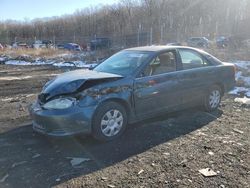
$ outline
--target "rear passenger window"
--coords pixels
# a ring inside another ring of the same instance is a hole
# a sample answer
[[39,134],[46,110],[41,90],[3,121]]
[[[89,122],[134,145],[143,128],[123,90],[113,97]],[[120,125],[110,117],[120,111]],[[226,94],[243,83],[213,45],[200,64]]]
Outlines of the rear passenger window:
[[189,69],[198,68],[206,66],[209,66],[210,64],[200,56],[197,52],[189,50],[188,50],[183,49],[179,50],[179,53],[181,57],[183,68],[184,69]]

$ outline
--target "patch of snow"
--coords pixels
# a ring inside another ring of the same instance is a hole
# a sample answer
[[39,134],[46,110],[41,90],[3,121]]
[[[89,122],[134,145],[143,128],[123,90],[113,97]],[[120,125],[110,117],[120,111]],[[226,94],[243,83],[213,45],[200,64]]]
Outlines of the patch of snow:
[[10,60],[6,62],[5,63],[5,64],[10,65],[31,65],[31,62],[22,61],[16,60]]
[[45,61],[47,62],[43,61],[38,60],[38,61],[33,62],[32,65],[49,65],[54,63],[54,61]]
[[18,80],[29,79],[33,77],[31,76],[17,77],[11,76],[7,76],[5,77],[0,77],[0,80],[10,81],[13,80]]
[[250,61],[234,61],[236,62],[231,62],[236,65],[236,67],[240,68],[241,69],[250,70]]
[[93,63],[91,64],[86,64],[81,66],[81,68],[92,68],[98,65],[97,63]]
[[229,92],[229,94],[234,95],[238,95],[240,93],[245,92],[249,92],[250,94],[250,88],[240,87],[235,87],[234,89]]
[[240,71],[235,73],[235,78],[237,82],[242,76],[242,72]]
[[250,77],[245,77],[243,76],[239,79],[242,79],[244,83],[244,85],[250,87]]
[[[237,67],[238,71],[235,75],[235,77],[236,81],[237,81],[244,85],[242,86],[249,87],[250,87],[250,61],[234,61],[236,62],[231,62]],[[246,88],[246,92],[248,92],[249,90],[250,91],[248,88],[247,90]],[[250,92],[248,94],[249,97]],[[243,92],[245,91],[240,91]],[[235,94],[234,92],[233,94]]]
[[246,97],[242,98],[235,98],[234,101],[238,103],[249,105],[250,105],[250,99]]
[[54,63],[54,61],[46,61],[48,62],[44,61],[36,60],[35,62],[31,62],[19,60],[8,60],[10,61],[6,61],[5,64],[10,65],[23,65],[21,66],[30,65],[49,65]]
[[250,99],[250,88],[245,94],[245,96],[249,97]]
[[76,65],[74,63],[70,62],[61,62],[57,63],[53,63],[53,66],[60,67],[73,67]]
[[81,61],[71,61],[69,62],[64,62],[54,63],[53,66],[62,67],[70,67],[85,68],[91,68],[96,66],[98,64],[94,63],[90,64],[86,64],[85,62]]
[[85,62],[81,61],[75,61],[72,63],[74,63],[76,67],[83,67],[87,64]]

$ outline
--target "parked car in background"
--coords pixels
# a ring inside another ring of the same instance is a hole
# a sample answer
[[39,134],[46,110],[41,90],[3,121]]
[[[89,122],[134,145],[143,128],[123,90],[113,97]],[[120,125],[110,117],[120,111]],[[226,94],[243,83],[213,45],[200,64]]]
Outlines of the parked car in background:
[[68,44],[64,44],[64,49],[72,51],[81,51],[81,49],[80,45],[79,45],[75,43],[66,43]]
[[58,49],[64,49],[64,44],[57,44],[56,47]]
[[98,38],[97,38],[93,40],[91,40],[90,45],[90,47],[92,51],[97,49],[108,48],[111,46],[111,40],[109,38],[103,37],[102,38],[100,37]]
[[46,45],[40,40],[36,40],[32,45],[32,47],[36,49],[41,48],[46,48]]
[[209,46],[209,40],[205,37],[193,37],[188,39],[187,38],[187,42],[186,40],[188,46],[192,47],[203,48],[208,48]]
[[53,46],[53,44],[51,40],[36,40],[32,45],[32,47],[36,49],[41,48],[52,48]]
[[12,45],[13,48],[28,48],[28,47],[27,43],[23,42],[14,42]]
[[216,42],[216,46],[219,48],[224,48],[228,47],[229,43],[229,38],[222,36],[218,37],[217,36]]
[[82,133],[87,134],[92,134],[96,139],[104,141],[112,140],[120,136],[125,130],[128,123],[132,123],[161,114],[195,106],[203,106],[205,110],[210,111],[216,110],[219,106],[222,96],[234,87],[235,81],[235,67],[231,64],[222,62],[204,51],[188,47],[164,46],[148,46],[128,49],[119,52],[109,58],[97,66],[92,70],[78,70],[65,73],[46,83],[36,102],[30,107],[30,113],[33,120],[33,128],[36,132],[52,136],[61,136],[74,135]]

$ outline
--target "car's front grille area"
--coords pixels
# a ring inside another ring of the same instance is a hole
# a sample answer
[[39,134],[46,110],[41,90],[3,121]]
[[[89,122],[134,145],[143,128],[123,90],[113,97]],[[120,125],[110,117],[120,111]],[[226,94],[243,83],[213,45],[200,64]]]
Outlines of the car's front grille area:
[[38,100],[39,104],[44,104],[46,102],[47,98],[49,95],[48,93],[42,93],[38,95]]

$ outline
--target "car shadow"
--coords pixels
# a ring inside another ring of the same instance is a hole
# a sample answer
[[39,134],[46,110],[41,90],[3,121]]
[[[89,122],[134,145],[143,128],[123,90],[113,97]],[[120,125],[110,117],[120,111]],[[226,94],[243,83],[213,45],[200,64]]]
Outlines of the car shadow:
[[[50,187],[53,185],[57,185],[70,179],[91,173],[113,165],[145,151],[160,144],[165,143],[173,139],[180,137],[198,129],[206,125],[222,115],[223,112],[219,110],[212,113],[203,112],[198,109],[181,111],[177,113],[163,115],[158,117],[130,125],[123,136],[116,140],[110,142],[104,143],[96,141],[90,137],[70,137],[63,139],[53,139],[33,133],[31,125],[28,125],[0,134],[0,187]],[[72,158],[89,159],[77,166],[72,166],[71,161]]]

